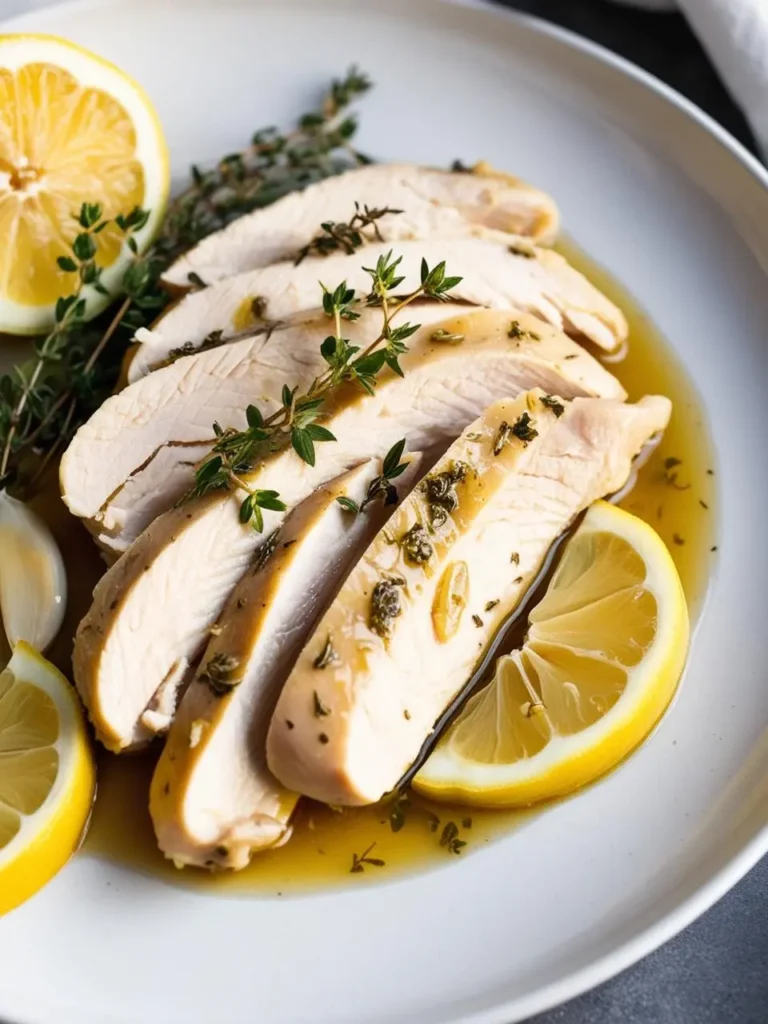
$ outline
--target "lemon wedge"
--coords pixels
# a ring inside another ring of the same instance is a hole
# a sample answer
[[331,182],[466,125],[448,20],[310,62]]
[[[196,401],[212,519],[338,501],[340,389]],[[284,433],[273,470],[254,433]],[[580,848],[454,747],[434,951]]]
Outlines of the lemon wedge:
[[17,644],[7,669],[0,674],[0,914],[6,913],[38,891],[60,870],[78,846],[86,827],[95,791],[95,769],[83,716],[75,692],[65,678],[30,646],[23,642]]
[[628,755],[653,729],[673,696],[685,662],[689,636],[688,614],[680,580],[668,550],[654,530],[640,519],[605,502],[593,505],[566,547],[546,594],[530,615],[528,635],[521,649],[499,659],[493,681],[470,699],[415,778],[413,787],[430,797],[492,807],[517,807],[565,795],[601,776]]
[[[0,331],[25,334],[42,332],[52,324],[56,298],[73,293],[77,286],[77,274],[59,269],[56,258],[71,255],[70,244],[80,229],[74,217],[84,202],[100,204],[105,219],[128,213],[137,205],[152,211],[148,223],[134,236],[139,250],[150,242],[163,216],[169,189],[169,164],[163,134],[152,105],[140,87],[119,69],[78,46],[58,38],[39,35],[0,35],[0,239]],[[101,284],[112,291],[131,255],[117,226],[111,225],[95,236],[98,264],[105,268]],[[94,313],[108,300],[89,288],[89,310]]]

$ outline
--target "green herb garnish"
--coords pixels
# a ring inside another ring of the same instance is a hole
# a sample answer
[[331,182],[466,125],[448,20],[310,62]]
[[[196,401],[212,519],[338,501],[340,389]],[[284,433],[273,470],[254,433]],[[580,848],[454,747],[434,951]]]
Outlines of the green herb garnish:
[[459,855],[462,848],[466,846],[466,841],[459,839],[459,828],[453,821],[449,821],[444,827],[440,839],[440,846],[446,848],[449,853]]
[[324,646],[321,652],[313,661],[313,667],[318,670],[323,670],[330,665],[337,661],[338,657],[333,645],[331,633],[329,633]]
[[388,636],[391,631],[393,621],[402,613],[401,588],[405,586],[406,582],[402,577],[390,577],[379,581],[374,587],[371,598],[369,621],[370,628],[382,637]]
[[[241,431],[214,426],[217,437],[210,454],[196,470],[194,486],[180,499],[185,502],[213,491],[239,489],[248,493],[241,505],[241,521],[263,529],[259,508],[285,506],[274,492],[252,491],[244,477],[264,456],[290,444],[301,459],[311,466],[316,465],[315,443],[335,441],[334,435],[318,422],[327,399],[344,383],[354,383],[374,395],[378,373],[386,366],[402,377],[399,356],[408,349],[404,341],[417,331],[420,325],[407,323],[394,327],[391,320],[405,307],[419,297],[442,299],[462,279],[446,276],[444,262],[431,269],[422,261],[420,286],[406,296],[395,300],[392,294],[404,280],[397,273],[402,257],[395,258],[391,252],[380,256],[375,267],[365,268],[372,281],[372,290],[363,301],[382,310],[382,328],[377,338],[362,352],[343,337],[343,322],[359,319],[359,301],[344,281],[333,290],[323,287],[323,311],[334,323],[334,333],[325,339],[319,350],[329,369],[316,378],[302,395],[284,383],[281,407],[266,420],[254,404],[247,408],[248,429]],[[405,444],[399,441],[387,456],[384,478],[377,486],[387,500],[393,498],[388,481],[406,468],[398,462]],[[350,498],[340,504],[354,511]],[[265,505],[261,499],[265,492],[271,504]],[[399,448],[396,458],[389,458]]]
[[352,865],[349,873],[361,873],[365,870],[365,865],[369,865],[379,867],[385,866],[385,861],[379,858],[373,858],[369,856],[371,852],[377,844],[374,842],[360,855],[353,853]]
[[397,490],[391,482],[402,474],[408,466],[407,462],[399,462],[405,447],[405,439],[400,439],[388,452],[384,459],[382,467],[382,474],[374,478],[369,485],[365,498],[360,504],[345,496],[339,497],[335,500],[346,510],[358,514],[363,512],[371,504],[377,500],[383,500],[385,506],[397,503],[398,497]]
[[511,430],[512,434],[520,440],[526,445],[538,436],[538,431],[532,427],[533,421],[527,412],[524,412],[512,427]]
[[393,832],[397,832],[401,830],[405,824],[407,812],[409,811],[411,804],[410,797],[406,791],[401,791],[397,796],[393,804],[389,817],[390,826]]
[[[387,207],[379,208],[370,208],[366,205],[361,209],[359,203],[355,202],[355,212],[348,223],[327,221],[321,224],[321,232],[297,253],[294,263],[298,266],[308,255],[325,256],[334,251],[342,251],[350,255],[367,242],[384,241],[376,221],[387,215],[401,214],[402,210]],[[364,233],[366,228],[372,228],[371,238]]]
[[415,523],[402,537],[400,543],[407,561],[417,565],[425,564],[432,556],[434,552],[433,546],[429,539],[427,531],[421,523]]
[[523,328],[519,320],[515,319],[510,322],[510,326],[508,330],[508,337],[515,340],[522,340],[526,339],[536,341],[540,341],[541,339],[539,334]]
[[550,395],[544,395],[540,397],[540,401],[543,406],[553,412],[556,418],[560,418],[563,414],[565,410],[563,403],[558,399]]
[[470,467],[465,463],[458,461],[453,464],[449,470],[430,476],[423,482],[422,487],[426,492],[431,524],[436,527],[442,526],[448,518],[459,507],[459,500],[456,490],[456,485],[465,479]]
[[316,690],[313,690],[313,699],[314,717],[325,717],[331,714],[331,709],[324,703]]
[[215,696],[224,696],[237,686],[242,680],[242,674],[239,670],[241,665],[240,659],[234,655],[221,652],[213,656],[205,665],[198,678],[202,682],[206,683]]
[[[160,276],[177,257],[238,217],[312,183],[371,161],[351,146],[358,122],[347,110],[351,102],[371,88],[368,78],[353,66],[344,78],[334,81],[318,109],[301,117],[294,131],[283,133],[271,128],[256,132],[246,150],[224,157],[212,170],[191,169],[192,183],[171,202],[159,234],[149,251],[140,256],[135,236],[147,223],[150,213],[138,207],[113,219],[133,257],[115,290],[126,297],[118,306],[85,323],[87,288],[105,295],[98,263],[98,236],[108,223],[99,204],[84,202],[76,216],[80,230],[72,242],[71,253],[57,260],[62,272],[78,276],[75,291],[57,301],[54,327],[46,338],[38,340],[33,358],[0,377],[0,489],[13,485],[18,490],[30,485],[79,428],[115,389],[124,353],[137,328],[149,326],[172,299],[159,285]],[[191,353],[184,345],[168,357],[172,359]],[[217,340],[211,336],[198,348],[213,347]],[[205,283],[194,276],[190,283],[199,286]]]

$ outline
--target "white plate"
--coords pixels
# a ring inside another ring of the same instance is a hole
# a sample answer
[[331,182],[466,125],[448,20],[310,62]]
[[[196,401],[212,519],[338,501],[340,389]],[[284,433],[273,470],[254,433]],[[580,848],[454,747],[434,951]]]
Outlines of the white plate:
[[765,614],[768,403],[765,388],[768,377],[768,195],[765,172],[709,119],[650,77],[582,40],[534,21],[420,0],[325,0],[180,0],[176,3],[92,1],[23,17],[11,26],[67,35],[122,65],[148,87],[167,129],[175,170],[237,148],[256,126],[289,121],[330,77],[357,59],[379,84],[365,108],[361,148],[389,157],[443,164],[455,157],[483,156],[554,192],[571,235],[626,282],[680,352],[703,396],[718,451],[722,517],[718,574],[680,696],[662,726],[622,770],[582,796],[543,813],[509,837],[451,866],[375,888],[286,900],[223,899],[191,894],[82,857],[40,895],[0,923],[0,1014],[16,1024],[287,1022],[496,1021],[508,1024],[604,980],[673,935],[718,898],[768,849],[768,700]]

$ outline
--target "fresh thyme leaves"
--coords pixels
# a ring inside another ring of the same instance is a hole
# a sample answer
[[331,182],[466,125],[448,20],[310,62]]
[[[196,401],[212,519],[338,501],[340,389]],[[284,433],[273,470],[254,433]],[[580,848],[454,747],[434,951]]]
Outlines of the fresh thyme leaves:
[[511,428],[511,433],[526,445],[538,436],[538,431],[533,428],[532,423],[533,422],[529,414],[525,411]]
[[180,346],[170,350],[166,359],[155,368],[160,368],[169,365],[183,357],[216,348],[229,343],[230,339],[223,338],[223,330],[216,330],[211,332],[199,343],[187,342]]
[[382,637],[388,636],[391,630],[394,619],[402,613],[401,588],[405,586],[406,582],[402,577],[394,576],[379,581],[373,588],[369,619],[370,628]]
[[[77,274],[77,290],[57,302],[55,325],[47,337],[38,341],[33,358],[0,378],[0,489],[11,486],[21,491],[33,482],[48,462],[67,444],[77,428],[114,390],[125,349],[137,329],[148,326],[172,299],[159,285],[160,274],[184,251],[244,213],[268,205],[291,192],[370,160],[351,146],[358,122],[348,111],[350,103],[371,88],[370,80],[354,67],[342,79],[334,81],[318,109],[301,117],[294,131],[282,133],[271,127],[257,132],[245,151],[224,157],[211,171],[193,168],[191,185],[171,202],[159,235],[150,249],[140,257],[134,235],[146,225],[150,212],[137,208],[113,218],[134,258],[125,270],[118,288],[125,296],[120,305],[85,323],[84,289],[104,293],[94,237],[107,227],[100,204],[84,202],[76,216],[80,229],[69,254],[59,258],[58,267],[65,274]],[[183,347],[174,357],[189,354]]]
[[539,334],[522,327],[519,320],[515,319],[510,322],[510,326],[508,330],[508,337],[515,340],[522,340],[526,339],[536,341],[540,341],[541,339]]
[[456,491],[456,484],[464,480],[469,470],[468,464],[456,461],[449,470],[429,477],[425,480],[422,486],[426,492],[431,524],[436,527],[443,525],[447,520],[449,515],[458,509],[459,501]]
[[345,496],[340,496],[336,498],[337,503],[346,511],[348,511],[354,514],[358,514],[361,510],[361,506],[355,500]]
[[556,418],[558,418],[563,415],[565,408],[562,402],[558,399],[550,395],[543,395],[540,399],[541,404],[546,408],[553,412]]
[[315,717],[325,717],[331,714],[331,709],[324,703],[316,690],[313,690],[313,712]]
[[401,830],[405,824],[407,814],[411,805],[409,794],[405,791],[401,791],[397,796],[392,806],[389,817],[390,828],[393,832],[397,832]]
[[[355,202],[355,212],[348,223],[327,221],[321,224],[321,232],[297,253],[294,265],[298,265],[309,255],[324,256],[339,250],[351,255],[366,242],[383,240],[377,221],[387,215],[401,214],[402,210],[387,207],[379,208],[371,208],[366,205],[361,209],[359,203]],[[365,228],[371,228],[370,236],[365,234]]]
[[425,815],[427,819],[428,825],[431,832],[436,832],[440,824],[440,817],[431,810],[425,810]]
[[331,633],[329,633],[322,651],[318,655],[313,662],[313,667],[318,670],[323,670],[338,660],[337,654],[333,645]]
[[369,865],[379,867],[385,866],[385,861],[379,858],[369,857],[376,845],[375,841],[360,855],[353,853],[352,865],[350,869],[350,873],[362,873],[365,869],[365,865]]
[[496,435],[492,451],[494,456],[498,456],[508,444],[512,436],[512,430],[507,421],[502,421]]
[[452,821],[448,821],[444,827],[440,839],[440,846],[446,848],[449,853],[459,855],[463,847],[467,846],[466,841],[459,839],[459,827]]
[[663,475],[665,483],[677,490],[684,491],[690,489],[691,484],[682,484],[678,482],[678,474],[677,467],[682,466],[682,460],[676,457],[667,457],[664,461],[664,468]]
[[397,491],[391,481],[401,475],[408,466],[407,462],[401,463],[400,459],[405,447],[405,439],[400,439],[388,452],[384,459],[382,466],[382,473],[373,479],[368,487],[366,496],[360,504],[345,496],[335,499],[346,510],[357,514],[365,511],[368,506],[377,500],[383,500],[385,506],[396,504],[398,499]]
[[199,680],[206,683],[215,696],[225,696],[243,680],[239,671],[241,663],[239,658],[234,655],[221,652],[210,658],[199,675]]
[[474,624],[477,628],[482,628],[484,624],[482,618],[476,614],[472,614],[472,620]]
[[[273,491],[253,491],[243,477],[267,454],[291,445],[299,457],[310,466],[316,465],[315,443],[335,441],[333,433],[316,421],[322,416],[326,399],[344,383],[355,383],[370,394],[374,394],[378,375],[385,365],[399,375],[404,375],[397,359],[407,349],[405,342],[421,325],[406,323],[393,327],[392,319],[412,301],[422,296],[443,299],[461,278],[446,277],[444,262],[431,269],[423,261],[420,286],[405,297],[394,298],[391,292],[403,282],[397,271],[402,257],[394,258],[391,251],[380,256],[375,268],[365,268],[372,278],[372,289],[365,303],[382,308],[382,328],[376,339],[362,351],[343,337],[343,322],[353,322],[359,318],[356,293],[343,282],[332,290],[323,286],[323,312],[334,324],[334,333],[325,338],[319,350],[329,369],[312,381],[305,393],[299,395],[298,388],[283,384],[280,408],[266,420],[253,404],[246,409],[248,429],[241,431],[213,424],[217,439],[208,455],[196,470],[194,484],[183,498],[184,502],[216,490],[237,488],[248,493],[241,505],[240,519],[260,531],[264,527],[260,508],[286,509]],[[406,442],[400,441],[392,448],[384,460],[383,477],[370,500],[382,493],[385,501],[397,500],[389,482],[403,471],[406,465],[399,462]],[[343,499],[341,505],[354,512],[352,499]]]
[[157,248],[166,265],[207,235],[222,228],[241,215],[269,205],[289,193],[369,161],[350,145],[358,126],[356,118],[348,113],[349,104],[369,90],[372,83],[354,66],[343,79],[334,81],[318,109],[302,116],[292,131],[284,133],[272,127],[256,131],[247,149],[223,157],[211,171],[192,168],[192,183],[171,204]]
[[513,552],[510,557],[510,562],[513,564],[519,564],[520,560],[520,556],[518,552]]
[[487,612],[491,611],[500,603],[498,599],[488,601],[485,605],[483,609]]
[[683,546],[685,543],[685,539],[677,533],[674,533],[672,538],[674,543],[679,546]]
[[461,344],[465,339],[465,335],[460,333],[451,333],[442,328],[439,328],[432,332],[430,337],[432,341],[453,345]]
[[413,564],[420,565],[428,562],[434,552],[433,546],[429,539],[426,528],[421,523],[415,523],[403,536],[400,543],[406,560]]
[[[55,323],[49,334],[36,342],[34,356],[29,362],[0,377],[0,489],[17,482],[25,459],[31,455],[36,477],[84,419],[105,399],[113,387],[117,376],[117,367],[112,364],[106,368],[96,364],[119,326],[128,308],[129,299],[123,303],[116,314],[107,314],[90,324],[85,324],[89,291],[104,295],[109,294],[101,281],[103,270],[97,262],[98,251],[97,236],[111,224],[115,224],[132,253],[138,249],[133,235],[146,225],[150,213],[138,208],[111,221],[104,217],[100,204],[83,203],[75,219],[80,229],[71,243],[71,255],[58,257],[57,263],[61,272],[77,275],[74,292],[58,299],[55,306]],[[139,273],[145,261],[143,257],[132,262],[124,273],[124,289]]]

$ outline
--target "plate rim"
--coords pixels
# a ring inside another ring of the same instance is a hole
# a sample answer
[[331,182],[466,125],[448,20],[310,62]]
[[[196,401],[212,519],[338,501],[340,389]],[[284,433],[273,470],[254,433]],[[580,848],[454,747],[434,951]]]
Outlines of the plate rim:
[[[450,1014],[440,1017],[444,1024],[509,1024],[560,1005],[609,980],[653,952],[693,923],[740,881],[768,852],[768,821],[768,816],[756,833],[713,874],[689,895],[609,953],[527,994],[500,1000],[468,1013]],[[522,25],[537,34],[547,37],[628,78],[670,105],[705,133],[713,138],[768,194],[768,168],[710,114],[657,76],[599,43],[539,16],[499,6],[487,0],[409,0],[439,17],[440,8],[447,5],[473,9],[484,17],[495,18]],[[58,15],[141,3],[141,0],[57,0],[41,7],[0,20],[0,34],[42,31],[35,26],[53,10]],[[300,4],[303,0],[231,0],[232,6],[267,7]],[[199,0],[160,0],[163,6],[206,6]],[[386,0],[356,0],[372,7],[387,8]],[[4,1024],[47,1024],[43,1021],[13,1021],[9,1017]]]

